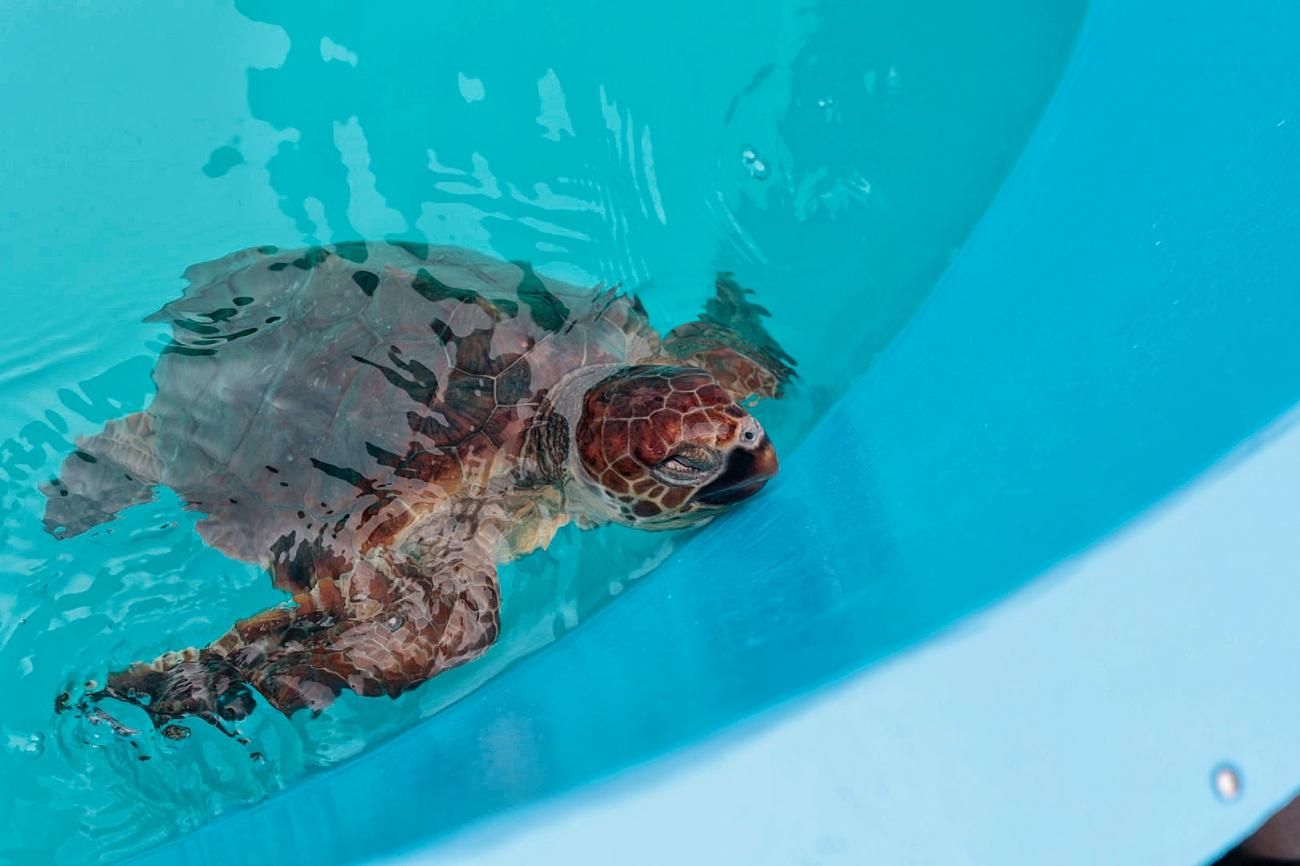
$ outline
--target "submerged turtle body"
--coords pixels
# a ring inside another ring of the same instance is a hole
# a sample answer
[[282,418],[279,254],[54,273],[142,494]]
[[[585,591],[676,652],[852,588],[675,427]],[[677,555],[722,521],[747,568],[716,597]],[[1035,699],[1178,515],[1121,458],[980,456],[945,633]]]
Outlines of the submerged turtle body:
[[637,302],[609,292],[594,294],[539,277],[530,267],[485,258],[462,250],[356,243],[340,253],[322,249],[282,254],[238,254],[188,272],[195,288],[150,318],[173,323],[175,335],[154,372],[159,394],[149,409],[164,466],[160,481],[208,516],[198,526],[206,541],[234,556],[256,562],[292,531],[300,544],[311,537],[347,549],[387,544],[414,519],[444,506],[464,490],[480,496],[512,487],[526,432],[548,394],[565,374],[581,366],[654,356],[659,343]]
[[150,319],[172,323],[173,337],[154,370],[158,393],[147,410],[110,423],[69,457],[59,479],[48,486],[47,528],[59,537],[80,533],[166,485],[204,517],[197,526],[205,541],[234,557],[263,565],[296,602],[242,621],[210,646],[168,655],[111,676],[106,694],[140,703],[159,722],[187,713],[235,719],[251,709],[250,685],[283,711],[324,706],[341,690],[394,695],[482,652],[498,633],[495,565],[547,544],[558,527],[573,519],[585,527],[613,520],[654,529],[695,523],[755,492],[776,469],[771,444],[740,401],[777,394],[791,373],[789,360],[761,326],[762,310],[725,274],[703,317],[659,339],[636,298],[613,291],[583,290],[540,276],[528,264],[503,262],[460,249],[401,243],[354,243],[286,252],[263,246],[188,269],[189,290]]

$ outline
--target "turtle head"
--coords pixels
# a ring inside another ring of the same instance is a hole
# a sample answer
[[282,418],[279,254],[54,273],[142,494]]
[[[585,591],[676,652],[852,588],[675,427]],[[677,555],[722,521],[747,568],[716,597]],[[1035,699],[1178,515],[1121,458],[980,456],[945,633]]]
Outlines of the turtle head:
[[778,471],[776,454],[760,424],[707,372],[696,368],[655,365],[638,365],[622,368],[591,386],[585,393],[576,429],[575,450],[581,473],[599,495],[600,508],[617,522],[649,529],[675,528],[701,522],[756,493]]

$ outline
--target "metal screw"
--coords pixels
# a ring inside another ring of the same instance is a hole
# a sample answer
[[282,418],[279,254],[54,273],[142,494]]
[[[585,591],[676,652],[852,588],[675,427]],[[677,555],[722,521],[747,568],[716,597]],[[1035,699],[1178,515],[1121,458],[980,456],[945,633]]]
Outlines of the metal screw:
[[1222,802],[1233,802],[1240,796],[1242,788],[1242,781],[1240,773],[1236,768],[1229,764],[1220,764],[1213,772],[1212,781],[1215,794]]

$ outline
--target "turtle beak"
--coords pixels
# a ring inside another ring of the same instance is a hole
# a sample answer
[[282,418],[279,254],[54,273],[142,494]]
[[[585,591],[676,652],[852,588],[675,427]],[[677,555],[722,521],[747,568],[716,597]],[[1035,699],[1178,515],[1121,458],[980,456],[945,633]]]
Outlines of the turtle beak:
[[701,489],[694,498],[697,503],[713,506],[725,506],[739,502],[757,493],[778,470],[778,463],[775,450],[765,435],[757,446],[749,449],[737,448],[732,450],[722,473],[713,481]]

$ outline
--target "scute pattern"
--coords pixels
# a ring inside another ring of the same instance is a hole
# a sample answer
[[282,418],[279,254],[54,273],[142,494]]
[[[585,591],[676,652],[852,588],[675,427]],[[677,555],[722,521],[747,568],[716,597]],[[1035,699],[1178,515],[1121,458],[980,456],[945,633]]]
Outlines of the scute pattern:
[[698,446],[717,447],[735,440],[740,422],[746,415],[713,377],[699,370],[663,365],[643,365],[591,389],[586,396],[583,418],[587,420],[576,443],[585,468],[599,480],[603,493],[613,499],[616,507],[629,517],[648,519],[681,506],[693,491],[689,487],[669,485],[655,479],[649,470],[668,458],[670,443],[685,441]]

